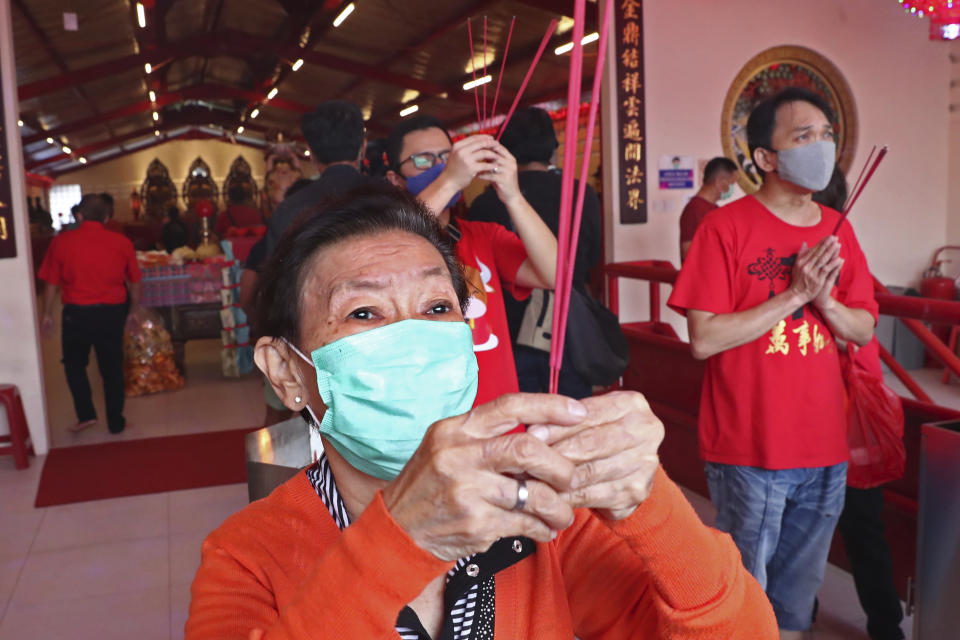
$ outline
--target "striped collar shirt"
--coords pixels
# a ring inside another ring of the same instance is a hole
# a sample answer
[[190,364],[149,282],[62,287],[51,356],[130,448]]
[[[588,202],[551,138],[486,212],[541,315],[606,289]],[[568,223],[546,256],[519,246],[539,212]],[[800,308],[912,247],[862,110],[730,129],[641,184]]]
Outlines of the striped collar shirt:
[[[400,612],[395,629],[402,640],[492,640],[494,629],[495,574],[535,552],[535,541],[522,537],[498,540],[488,551],[459,559],[447,574],[444,597],[444,624],[439,638],[432,639],[423,627],[414,611],[408,605]],[[321,455],[317,462],[306,470],[308,479],[327,508],[339,529],[344,530],[351,523],[326,456]]]

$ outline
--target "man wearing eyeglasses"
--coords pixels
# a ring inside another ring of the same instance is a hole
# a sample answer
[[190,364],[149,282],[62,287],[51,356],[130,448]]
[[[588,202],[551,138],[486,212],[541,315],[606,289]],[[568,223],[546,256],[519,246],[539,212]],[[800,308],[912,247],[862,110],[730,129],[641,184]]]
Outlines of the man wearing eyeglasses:
[[[387,177],[390,182],[416,195],[434,212],[455,243],[457,255],[463,265],[471,295],[465,317],[472,329],[479,370],[479,386],[475,404],[479,405],[519,389],[502,293],[507,290],[518,300],[526,299],[533,288],[554,289],[557,247],[556,238],[523,196],[518,185],[516,159],[490,135],[473,135],[454,143],[438,119],[424,115],[401,121],[387,138],[386,150],[389,167]],[[462,190],[476,178],[489,181],[510,215],[516,234],[499,224],[453,219],[450,210],[460,199]]]

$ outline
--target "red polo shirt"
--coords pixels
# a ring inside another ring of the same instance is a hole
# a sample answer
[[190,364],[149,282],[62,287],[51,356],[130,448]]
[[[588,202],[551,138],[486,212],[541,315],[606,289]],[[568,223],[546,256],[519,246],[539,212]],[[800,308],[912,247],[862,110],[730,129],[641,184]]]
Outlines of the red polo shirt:
[[64,232],[54,238],[45,256],[39,272],[39,277],[50,284],[62,286],[62,299],[65,304],[85,305],[104,304],[122,304],[128,299],[124,281],[136,283],[142,279],[132,242],[121,234],[106,230],[101,222],[84,221],[77,229]]

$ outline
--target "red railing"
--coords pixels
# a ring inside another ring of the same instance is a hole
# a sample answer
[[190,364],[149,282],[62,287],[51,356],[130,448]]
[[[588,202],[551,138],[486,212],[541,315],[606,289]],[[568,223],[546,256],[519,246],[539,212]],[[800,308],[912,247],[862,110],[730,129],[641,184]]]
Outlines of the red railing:
[[[936,299],[893,295],[878,281],[874,279],[876,298],[882,314],[899,318],[904,324],[946,368],[960,377],[960,360],[923,322],[954,325],[960,325],[960,302]],[[660,284],[673,284],[679,272],[670,261],[635,261],[607,264],[604,269],[607,286],[607,300],[610,310],[619,316],[619,280],[623,278],[649,281],[650,322],[660,323],[661,296]],[[928,403],[932,400],[891,354],[880,345],[881,359],[917,399]]]

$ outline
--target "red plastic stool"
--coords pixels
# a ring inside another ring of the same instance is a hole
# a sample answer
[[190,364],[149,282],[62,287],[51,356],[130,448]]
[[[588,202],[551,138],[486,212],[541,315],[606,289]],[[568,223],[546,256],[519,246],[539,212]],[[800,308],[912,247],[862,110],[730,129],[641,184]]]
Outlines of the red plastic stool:
[[0,442],[11,442],[6,446],[0,446],[0,454],[12,454],[14,457],[16,469],[26,469],[29,465],[28,455],[35,455],[30,438],[26,419],[19,391],[15,384],[0,384],[0,401],[5,405],[7,417],[10,429],[10,436],[0,436]]

